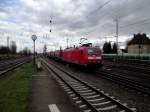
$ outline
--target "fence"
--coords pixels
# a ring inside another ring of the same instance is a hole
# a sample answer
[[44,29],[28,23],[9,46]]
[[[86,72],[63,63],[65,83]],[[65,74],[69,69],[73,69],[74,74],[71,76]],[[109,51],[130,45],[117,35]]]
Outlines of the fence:
[[[146,60],[150,61],[150,53],[148,54],[139,54],[141,55],[137,54],[133,54],[125,53],[121,53],[123,54],[118,54],[118,59],[123,60],[144,60],[142,61]],[[103,54],[103,58],[106,59],[116,59],[117,55],[115,54]]]

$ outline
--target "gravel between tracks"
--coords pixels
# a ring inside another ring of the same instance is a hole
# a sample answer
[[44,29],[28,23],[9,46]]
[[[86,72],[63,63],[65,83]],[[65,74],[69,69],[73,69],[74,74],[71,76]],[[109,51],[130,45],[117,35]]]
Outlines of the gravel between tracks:
[[114,83],[105,79],[99,77],[95,75],[92,72],[90,73],[82,71],[73,67],[69,68],[61,64],[57,63],[59,65],[64,68],[65,68],[70,72],[74,73],[77,76],[81,78],[79,79],[82,79],[94,85],[104,91],[108,93],[116,98],[122,100],[120,101],[128,104],[128,105],[132,107],[136,107],[138,112],[150,112],[150,96],[148,96],[136,91],[129,88],[124,87],[120,85]]

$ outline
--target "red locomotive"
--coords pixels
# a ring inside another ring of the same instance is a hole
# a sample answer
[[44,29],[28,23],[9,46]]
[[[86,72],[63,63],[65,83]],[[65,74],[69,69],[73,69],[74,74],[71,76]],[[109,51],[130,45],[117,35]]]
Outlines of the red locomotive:
[[78,65],[86,67],[90,67],[97,68],[102,66],[102,58],[101,51],[100,49],[96,47],[92,47],[92,45],[93,44],[89,43],[76,48],[70,48],[63,50],[59,50],[52,52],[49,53],[49,57],[54,58],[58,60],[60,60],[66,63]]

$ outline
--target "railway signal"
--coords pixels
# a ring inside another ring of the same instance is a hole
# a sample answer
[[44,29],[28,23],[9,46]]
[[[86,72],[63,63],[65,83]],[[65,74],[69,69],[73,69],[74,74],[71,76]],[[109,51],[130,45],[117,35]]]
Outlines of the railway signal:
[[[52,20],[49,21],[51,25],[52,21]],[[52,31],[50,28],[50,33]]]

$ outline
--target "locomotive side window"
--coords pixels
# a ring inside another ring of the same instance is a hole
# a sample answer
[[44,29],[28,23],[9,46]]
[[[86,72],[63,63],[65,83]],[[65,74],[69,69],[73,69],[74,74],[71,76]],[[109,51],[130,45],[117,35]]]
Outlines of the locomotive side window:
[[88,51],[88,55],[100,55],[101,53],[100,49],[96,48],[89,48]]

